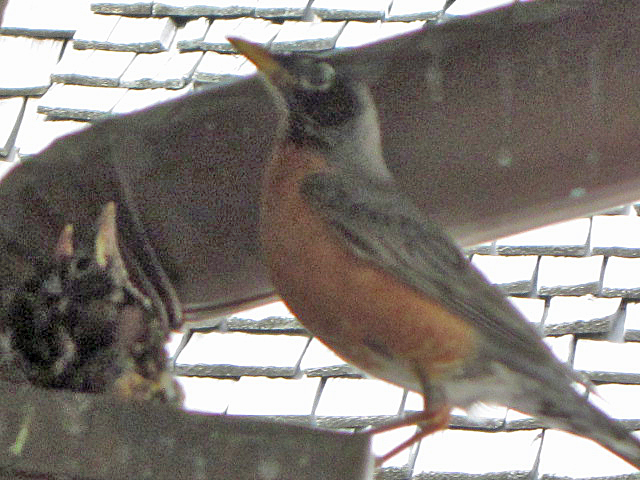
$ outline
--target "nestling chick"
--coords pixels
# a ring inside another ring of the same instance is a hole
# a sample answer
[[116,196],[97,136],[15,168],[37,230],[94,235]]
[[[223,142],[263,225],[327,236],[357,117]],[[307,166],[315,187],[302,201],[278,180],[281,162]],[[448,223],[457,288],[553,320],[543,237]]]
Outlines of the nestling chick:
[[168,358],[164,347],[169,333],[158,319],[148,298],[132,285],[117,244],[116,207],[111,201],[103,209],[94,229],[94,237],[89,241],[78,241],[74,248],[74,227],[68,224],[61,233],[51,259],[36,266],[36,273],[22,285],[4,292],[0,323],[0,377],[10,381],[27,382],[40,387],[67,389],[80,392],[111,393],[123,398],[180,403],[181,392],[168,370]]

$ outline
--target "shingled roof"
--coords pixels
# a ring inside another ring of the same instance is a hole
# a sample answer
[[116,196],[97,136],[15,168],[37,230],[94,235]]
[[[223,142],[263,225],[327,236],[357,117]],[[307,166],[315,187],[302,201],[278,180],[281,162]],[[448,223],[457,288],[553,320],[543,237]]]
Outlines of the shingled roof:
[[[245,0],[102,1],[94,3],[84,0],[10,0],[0,30],[0,57],[4,62],[0,81],[0,154],[4,168],[42,150],[55,138],[88,127],[93,120],[141,109],[209,85],[252,74],[253,67],[233,52],[225,36],[231,34],[266,44],[279,51],[312,51],[347,48],[415,29],[436,17],[444,1],[421,1]],[[557,354],[600,386],[595,401],[630,427],[640,429],[640,318],[640,283],[637,273],[640,262],[640,218],[632,205],[587,218],[581,218],[470,248],[471,261],[507,293],[530,321],[538,325]],[[303,328],[281,304],[206,323],[189,324],[184,334],[176,335],[170,346],[187,396],[185,407],[199,411],[258,416],[308,425],[352,431],[376,425],[400,413],[422,408],[420,396],[366,377],[339,359]],[[468,414],[456,410],[450,430],[430,436],[414,448],[395,457],[379,475],[383,478],[527,478],[533,470],[540,477],[604,477],[633,472],[631,468],[591,442],[559,432],[543,430],[538,422],[507,409],[485,407]],[[401,440],[410,428],[374,438],[374,452],[383,454]]]
[[[276,50],[314,51],[351,47],[419,28],[438,13],[441,2],[425,2],[411,7],[411,2],[397,2],[389,9],[390,1],[359,2],[344,6],[343,2],[318,1],[308,6],[306,0],[242,1],[105,2],[91,3],[85,0],[67,0],[58,2],[10,0],[0,30],[0,59],[30,59],[23,62],[12,62],[0,79],[0,110],[3,119],[0,125],[0,155],[10,162],[17,151],[21,157],[35,154],[57,137],[87,127],[86,122],[136,110],[188,93],[207,84],[218,83],[254,73],[256,68],[234,53],[225,36],[231,34],[269,45]],[[309,23],[305,18],[318,18]]]

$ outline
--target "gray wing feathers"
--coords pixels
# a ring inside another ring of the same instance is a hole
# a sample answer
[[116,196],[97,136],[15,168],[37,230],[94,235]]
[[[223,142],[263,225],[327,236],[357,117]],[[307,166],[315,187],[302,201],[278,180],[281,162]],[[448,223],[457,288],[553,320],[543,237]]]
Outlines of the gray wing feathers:
[[[468,320],[486,337],[493,339],[489,344],[497,346],[488,352],[495,359],[530,376],[539,378],[558,375],[558,369],[574,381],[581,381],[570,369],[552,360],[550,352],[536,331],[495,287],[491,286],[480,272],[468,262],[451,238],[436,224],[430,221],[393,185],[328,173],[306,176],[301,185],[301,193],[314,209],[321,213],[344,241],[358,256],[394,273],[396,277],[427,296],[437,299],[450,310]],[[541,365],[550,367],[543,371]]]

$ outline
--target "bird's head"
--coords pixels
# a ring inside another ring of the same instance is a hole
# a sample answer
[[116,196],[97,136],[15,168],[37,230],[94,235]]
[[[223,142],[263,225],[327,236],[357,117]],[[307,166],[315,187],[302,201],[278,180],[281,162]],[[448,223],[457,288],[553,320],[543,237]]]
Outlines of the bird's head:
[[289,116],[288,125],[288,139],[298,145],[320,149],[328,158],[347,170],[370,175],[388,177],[389,173],[382,159],[380,132],[376,109],[370,90],[366,84],[351,77],[346,69],[337,70],[325,57],[298,53],[282,54],[272,53],[260,45],[237,38],[228,38],[232,45],[255,65],[268,83],[284,101]]
[[59,237],[54,257],[58,266],[57,272],[60,283],[57,310],[74,333],[74,337],[79,341],[107,341],[111,330],[115,328],[122,328],[122,310],[129,305],[135,305],[144,310],[151,311],[150,301],[131,284],[126,267],[118,246],[116,212],[115,202],[109,202],[103,208],[97,220],[92,238],[88,241],[80,241],[78,246],[74,248],[73,229],[69,224]]

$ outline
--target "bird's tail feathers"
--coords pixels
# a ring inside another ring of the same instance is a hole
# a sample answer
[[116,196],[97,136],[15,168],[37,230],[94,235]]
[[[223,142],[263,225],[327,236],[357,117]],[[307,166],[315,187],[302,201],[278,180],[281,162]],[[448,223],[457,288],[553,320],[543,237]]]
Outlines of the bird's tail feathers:
[[566,389],[561,396],[570,398],[566,398],[559,402],[553,402],[558,410],[554,412],[540,412],[540,417],[549,419],[551,424],[578,435],[592,439],[610,451],[640,470],[640,438],[618,421],[613,419],[600,409],[588,401],[584,396],[574,389]]

